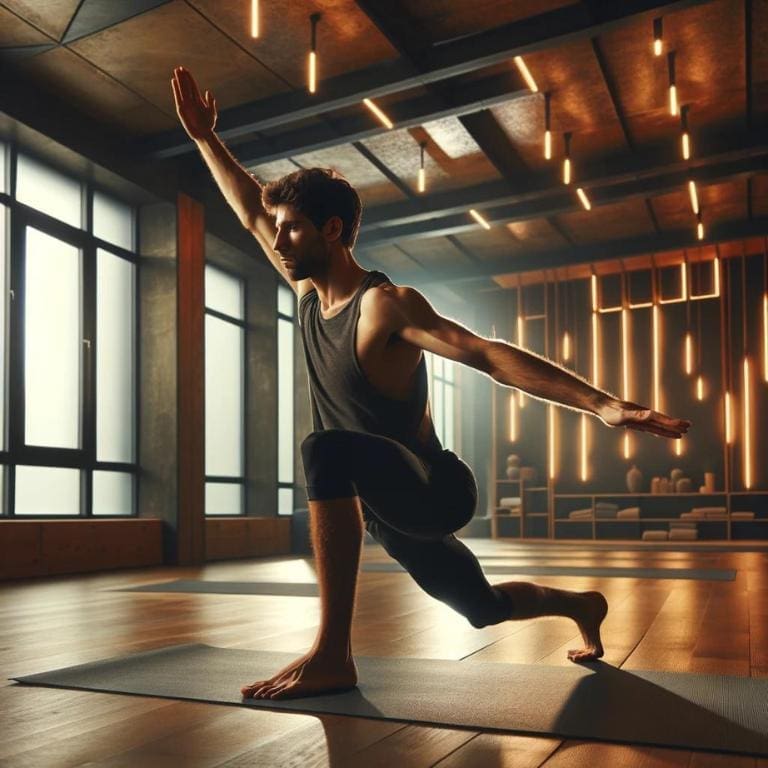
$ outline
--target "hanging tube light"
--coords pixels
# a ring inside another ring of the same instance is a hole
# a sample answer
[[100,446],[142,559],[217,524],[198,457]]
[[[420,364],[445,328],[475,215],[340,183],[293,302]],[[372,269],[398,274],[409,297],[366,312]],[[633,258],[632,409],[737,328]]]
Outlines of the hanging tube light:
[[565,132],[564,134],[565,156],[563,162],[563,183],[567,185],[571,183],[571,163],[570,152],[571,132]]
[[675,52],[671,51],[668,55],[669,90],[669,102],[670,114],[675,117],[679,112],[678,105],[676,85],[675,58]]
[[544,155],[545,159],[550,160],[552,156],[551,124],[551,98],[550,93],[545,93],[545,123],[544,146]]
[[655,56],[661,56],[663,51],[663,22],[661,17],[660,17],[653,20],[653,51]]
[[418,176],[418,192],[422,194],[425,190],[425,152],[426,142],[420,142],[420,166]]
[[521,56],[515,56],[514,61],[529,88],[533,92],[538,92],[538,86]]
[[317,76],[317,59],[316,30],[317,24],[321,16],[321,13],[314,13],[310,15],[311,29],[311,48],[309,53],[308,70],[308,91],[313,94],[316,92]]
[[260,33],[259,24],[259,0],[251,0],[251,36],[254,38],[258,38]]
[[683,105],[680,110],[681,116],[681,143],[682,157],[686,160],[690,159],[691,151],[691,147],[688,123],[688,117],[689,105]]

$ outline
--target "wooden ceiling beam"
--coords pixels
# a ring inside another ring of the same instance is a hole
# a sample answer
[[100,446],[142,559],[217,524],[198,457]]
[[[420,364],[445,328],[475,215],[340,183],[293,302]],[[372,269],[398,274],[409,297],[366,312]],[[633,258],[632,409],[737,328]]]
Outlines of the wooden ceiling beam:
[[[591,37],[633,21],[647,14],[668,13],[687,7],[708,3],[713,0],[622,0],[622,2],[602,2],[591,8],[577,3],[510,23],[476,34],[434,45],[419,56],[419,67],[406,57],[380,63],[324,80],[322,84],[322,97],[308,94],[304,88],[278,94],[224,110],[219,115],[219,135],[228,140],[359,104],[363,98],[375,98],[464,74],[507,61],[517,55],[559,46],[577,39]],[[178,129],[138,141],[141,151],[156,158],[170,157],[193,152],[195,147],[183,130]]]

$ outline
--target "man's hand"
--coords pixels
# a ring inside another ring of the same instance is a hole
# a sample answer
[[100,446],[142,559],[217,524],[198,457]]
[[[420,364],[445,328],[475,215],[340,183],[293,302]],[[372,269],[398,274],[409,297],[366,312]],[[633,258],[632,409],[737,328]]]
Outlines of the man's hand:
[[175,67],[171,82],[177,113],[182,124],[188,134],[193,140],[204,139],[212,134],[216,123],[217,113],[215,99],[210,92],[206,90],[204,99],[202,98],[197,84],[190,72],[182,67]]
[[607,426],[623,426],[627,428],[650,432],[655,436],[678,438],[686,433],[691,424],[690,420],[672,418],[662,413],[632,402],[606,398],[597,408],[595,413]]

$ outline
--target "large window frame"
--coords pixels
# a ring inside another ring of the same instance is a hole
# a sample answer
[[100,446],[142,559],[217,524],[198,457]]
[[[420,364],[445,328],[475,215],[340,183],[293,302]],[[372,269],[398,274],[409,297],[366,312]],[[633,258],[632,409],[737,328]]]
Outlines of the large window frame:
[[[5,152],[5,191],[0,192],[0,214],[5,216],[6,241],[0,253],[6,261],[6,295],[2,297],[0,308],[5,313],[6,355],[0,375],[6,376],[5,401],[0,406],[6,411],[4,447],[0,446],[0,469],[3,473],[0,519],[123,519],[137,516],[137,481],[140,414],[139,403],[140,361],[137,344],[133,344],[133,462],[97,461],[96,427],[97,325],[97,261],[99,249],[134,264],[133,316],[135,321],[135,339],[140,338],[139,293],[139,212],[136,206],[122,200],[111,191],[62,169],[25,148],[21,154],[38,164],[78,182],[81,192],[82,229],[71,225],[21,202],[16,198],[19,149],[15,142],[0,142],[0,150]],[[81,256],[82,322],[82,343],[79,367],[81,387],[80,448],[49,447],[25,444],[24,334],[26,234],[28,226],[78,249]],[[80,469],[79,514],[15,514],[16,470],[17,466],[29,466]],[[93,209],[95,192],[128,205],[132,212],[133,252],[93,235]],[[126,514],[93,514],[93,471],[123,471],[131,476],[131,510]]]
[[[277,284],[277,319],[276,326],[277,348],[276,369],[278,378],[277,385],[278,406],[276,410],[276,433],[278,442],[277,449],[278,460],[276,492],[276,508],[278,517],[289,517],[295,512],[296,504],[295,452],[295,427],[296,419],[295,398],[296,370],[295,339],[296,328],[295,321],[297,309],[295,292],[280,280]],[[281,349],[280,327],[289,329],[290,354],[292,363],[290,374],[291,385],[285,393],[281,387],[280,376],[280,355],[286,351]],[[290,456],[288,463],[290,479],[281,479],[280,470],[280,456],[284,443]],[[286,405],[283,401],[283,397],[288,399],[287,405],[292,415],[290,428],[286,429],[281,423],[280,416]],[[281,512],[281,491],[290,491],[289,512]],[[281,311],[281,303],[290,307],[290,313]],[[283,295],[284,301],[280,302]]]

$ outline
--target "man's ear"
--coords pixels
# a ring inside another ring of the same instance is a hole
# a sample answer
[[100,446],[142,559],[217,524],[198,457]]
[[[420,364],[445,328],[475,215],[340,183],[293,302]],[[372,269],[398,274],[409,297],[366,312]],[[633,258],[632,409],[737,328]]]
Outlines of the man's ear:
[[341,236],[343,228],[343,220],[338,216],[331,216],[324,224],[321,231],[326,240],[333,241],[339,240]]

